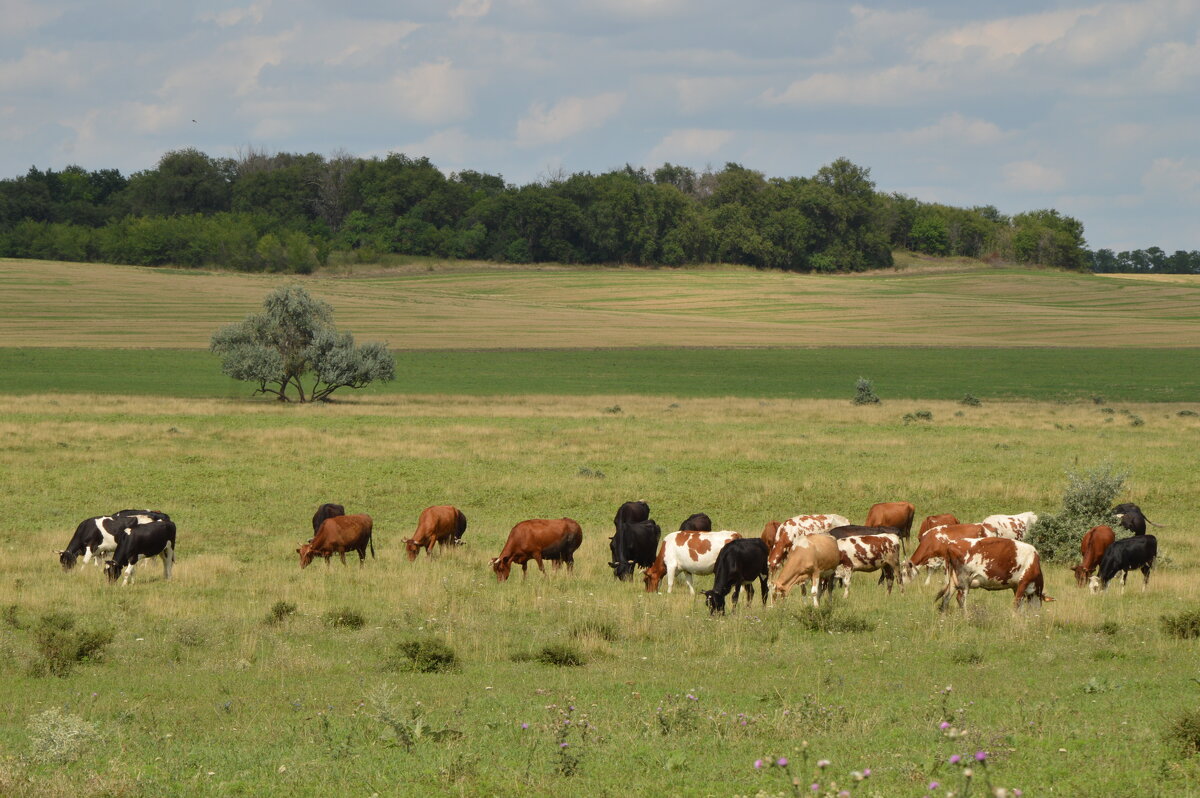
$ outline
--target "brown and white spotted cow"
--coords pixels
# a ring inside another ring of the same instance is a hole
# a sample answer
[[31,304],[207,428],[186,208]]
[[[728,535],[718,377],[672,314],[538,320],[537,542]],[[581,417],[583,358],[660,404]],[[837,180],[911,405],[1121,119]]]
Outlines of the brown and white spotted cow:
[[1012,590],[1014,594],[1014,609],[1018,609],[1023,601],[1054,601],[1043,590],[1043,577],[1038,553],[1034,547],[1023,542],[997,537],[955,539],[935,532],[926,536],[907,563],[916,566],[936,556],[947,562],[948,581],[935,597],[935,603],[940,602],[940,610],[944,611],[949,603],[951,590],[955,591],[959,607],[965,609],[966,593],[973,588],[989,590]]
[[840,562],[834,576],[842,581],[844,588],[844,597],[848,597],[851,575],[855,572],[872,572],[882,569],[883,575],[887,583],[887,593],[891,593],[896,574],[900,572],[900,581],[901,593],[904,589],[904,575],[900,570],[900,537],[894,534],[873,534],[836,538],[840,554]]
[[[930,528],[919,533],[919,539],[918,548],[925,539],[935,534],[940,535],[944,538],[978,538],[994,536],[988,528],[981,524],[948,524]],[[926,578],[924,584],[929,586],[931,579],[932,571],[945,569],[945,561],[939,556],[933,556],[923,561],[920,566],[925,568]],[[910,582],[916,578],[916,568],[911,559],[904,566],[905,576]]]
[[732,540],[741,538],[739,533],[730,531],[706,532],[680,531],[666,535],[661,544],[655,562],[643,572],[646,592],[656,592],[664,575],[667,582],[667,594],[671,593],[676,575],[683,574],[690,592],[695,595],[693,580],[694,575],[714,574],[717,557],[724,546]]
[[991,536],[1000,537],[1016,540],[1023,540],[1028,531],[1038,521],[1038,515],[1030,510],[1016,515],[1003,515],[999,514],[988,516],[981,523],[991,531]]
[[915,506],[908,502],[884,502],[875,504],[869,510],[863,526],[882,526],[895,527],[902,542],[902,547],[909,538],[915,513]]
[[939,526],[959,524],[961,522],[952,514],[945,513],[945,514],[928,515],[923,521],[919,529],[918,536],[918,541],[924,536],[927,531],[935,527]]
[[1115,540],[1115,532],[1110,526],[1104,525],[1092,527],[1084,536],[1081,542],[1082,562],[1072,569],[1075,575],[1078,587],[1084,587],[1102,560],[1105,551]]
[[[774,573],[784,561],[796,540],[801,536],[823,534],[836,527],[851,524],[848,518],[835,514],[812,514],[808,515],[798,515],[779,525],[774,534],[774,542],[770,547],[768,558],[768,567],[770,572]],[[766,530],[764,530],[764,540],[766,536]]]

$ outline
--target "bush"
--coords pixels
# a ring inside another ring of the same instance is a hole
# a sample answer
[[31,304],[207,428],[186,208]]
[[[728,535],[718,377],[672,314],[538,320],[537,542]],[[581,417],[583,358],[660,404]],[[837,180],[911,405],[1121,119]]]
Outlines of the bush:
[[972,394],[966,393],[960,401],[960,404],[967,406],[976,407],[981,406],[981,400]]
[[40,657],[31,665],[34,675],[52,675],[63,677],[69,674],[76,664],[102,659],[104,650],[113,640],[113,633],[106,629],[76,630],[74,617],[61,613],[50,613],[41,617],[34,628],[35,649]]
[[879,404],[882,400],[874,393],[872,382],[866,378],[860,377],[856,383],[856,394],[852,401],[856,405]]
[[1111,525],[1113,521],[1110,510],[1123,487],[1126,474],[1115,470],[1110,463],[1083,474],[1067,472],[1068,483],[1063,493],[1062,512],[1042,515],[1027,534],[1025,541],[1036,547],[1043,561],[1070,564],[1078,559],[1081,538],[1091,527],[1104,524]]
[[297,609],[297,604],[281,600],[276,602],[271,608],[266,618],[266,623],[273,625],[281,623],[292,615],[296,613]]
[[802,628],[810,632],[833,633],[857,633],[873,631],[876,627],[875,622],[857,614],[849,613],[835,613],[832,602],[828,601],[818,607],[805,606],[795,617]]
[[570,631],[570,635],[574,638],[587,637],[596,637],[610,643],[618,641],[619,635],[614,624],[603,621],[589,620],[575,625]]
[[586,659],[580,650],[570,644],[552,644],[544,647],[530,657],[535,661],[548,665],[563,667],[578,667],[586,664]]
[[455,651],[443,641],[433,638],[406,641],[399,644],[398,651],[403,658],[395,657],[392,663],[393,669],[424,673],[447,672],[460,670],[460,661]]
[[1164,631],[1169,636],[1180,639],[1200,638],[1200,609],[1186,610],[1175,615],[1161,615],[1160,622]]
[[358,629],[362,628],[365,624],[365,619],[363,615],[355,610],[348,608],[329,610],[325,615],[325,621],[327,625],[335,628]]
[[1200,752],[1200,709],[1192,709],[1184,712],[1175,719],[1164,735],[1168,744],[1184,756],[1193,756]]

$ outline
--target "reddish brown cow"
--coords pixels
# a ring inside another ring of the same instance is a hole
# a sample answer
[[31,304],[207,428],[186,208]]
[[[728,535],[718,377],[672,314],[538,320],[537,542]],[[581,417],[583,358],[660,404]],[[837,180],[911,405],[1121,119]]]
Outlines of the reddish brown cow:
[[466,529],[467,521],[464,514],[452,505],[430,506],[420,513],[417,528],[413,537],[405,540],[406,551],[409,560],[414,562],[422,546],[429,556],[434,545],[453,545]]
[[508,579],[513,563],[521,565],[524,577],[527,571],[527,564],[530,559],[535,560],[540,570],[544,573],[543,559],[554,561],[556,569],[561,562],[566,562],[568,570],[573,570],[573,553],[581,545],[582,533],[580,525],[571,518],[555,519],[534,519],[523,521],[512,528],[501,554],[489,561],[500,582]]
[[1018,609],[1023,601],[1054,601],[1043,590],[1043,577],[1038,553],[1034,547],[1021,541],[997,537],[956,539],[936,533],[925,536],[908,562],[914,567],[936,556],[946,560],[949,579],[935,598],[943,612],[950,601],[950,590],[956,591],[959,607],[965,609],[966,594],[972,588],[991,590],[1011,589],[1014,593],[1014,609]]
[[325,520],[318,531],[308,543],[301,544],[296,552],[300,555],[300,565],[302,569],[308,566],[316,556],[323,556],[328,567],[331,556],[335,553],[339,554],[342,564],[346,564],[345,553],[349,551],[357,551],[360,557],[360,567],[365,560],[367,548],[370,547],[372,557],[375,557],[372,540],[373,522],[371,516],[364,514],[333,516]]
[[1098,566],[1106,550],[1115,540],[1114,530],[1110,526],[1103,525],[1093,527],[1083,536],[1081,544],[1082,563],[1073,567],[1078,587],[1084,587],[1094,571]]
[[922,539],[927,531],[932,528],[939,526],[960,524],[959,520],[952,514],[939,514],[927,516],[919,527],[918,540]]
[[[983,524],[960,524],[956,523],[938,526],[934,526],[919,532],[919,539],[918,548],[931,534],[936,533],[947,539],[951,538],[956,539],[988,537],[994,535]],[[945,563],[940,556],[933,556],[917,564],[924,565],[926,572],[925,584],[929,585],[933,569],[941,569],[945,567]],[[911,559],[904,569],[904,577],[911,580],[916,579],[916,568]]]
[[915,513],[915,506],[908,502],[886,502],[875,504],[869,509],[864,526],[884,526],[895,527],[900,538],[902,547],[911,534],[911,529]]
[[771,520],[766,523],[763,529],[760,537],[768,545],[768,551],[771,551],[774,547],[778,530],[781,523],[775,520]]

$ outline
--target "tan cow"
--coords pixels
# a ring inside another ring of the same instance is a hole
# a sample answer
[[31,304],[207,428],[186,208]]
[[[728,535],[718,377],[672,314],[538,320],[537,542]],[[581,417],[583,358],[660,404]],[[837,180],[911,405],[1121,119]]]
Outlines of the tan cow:
[[412,538],[404,540],[409,561],[414,561],[422,547],[429,556],[434,545],[453,545],[459,541],[467,526],[465,515],[455,507],[447,505],[428,507],[420,514],[417,527]]
[[296,551],[300,556],[300,565],[302,569],[308,566],[316,556],[323,556],[328,567],[331,556],[335,553],[339,555],[342,563],[346,564],[345,553],[349,551],[358,551],[360,558],[360,567],[365,560],[367,548],[370,547],[372,557],[375,557],[372,540],[373,522],[371,516],[364,514],[332,516],[323,521],[319,530],[308,543],[302,543]]
[[811,593],[814,606],[818,606],[821,593],[832,587],[828,584],[842,560],[837,540],[828,534],[801,535],[793,544],[772,585],[773,594],[777,600],[783,599],[796,584],[811,583]]

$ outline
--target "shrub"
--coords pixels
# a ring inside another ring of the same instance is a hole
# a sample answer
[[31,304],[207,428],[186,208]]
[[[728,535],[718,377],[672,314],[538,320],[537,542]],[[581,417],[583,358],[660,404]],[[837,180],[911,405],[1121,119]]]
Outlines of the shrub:
[[62,763],[74,760],[99,737],[96,726],[75,715],[64,712],[57,708],[52,708],[32,717],[28,724],[32,751],[30,756],[35,761],[45,763]]
[[905,424],[924,421],[927,422],[931,422],[933,418],[931,411],[925,410],[919,410],[909,414],[905,414],[902,419]]
[[981,406],[981,400],[972,394],[966,393],[959,403],[963,405],[975,407]]
[[455,651],[443,641],[433,638],[407,640],[399,644],[398,649],[399,656],[393,658],[391,665],[393,669],[424,673],[447,672],[460,670],[460,661]]
[[1185,711],[1174,720],[1164,735],[1168,744],[1185,756],[1193,756],[1200,752],[1200,708]]
[[873,631],[876,627],[874,621],[853,613],[835,613],[832,602],[828,602],[818,607],[805,606],[795,617],[802,628],[810,632],[837,633],[841,632],[856,633]]
[[574,638],[593,636],[611,643],[617,641],[619,637],[616,627],[611,623],[603,621],[589,620],[575,625],[570,631],[570,635]]
[[365,624],[365,619],[363,615],[355,610],[348,608],[329,610],[325,615],[325,621],[327,625],[335,628],[358,629],[362,628]]
[[293,603],[281,600],[273,604],[266,618],[266,623],[271,624],[278,624],[283,622],[297,611],[297,605]]
[[1126,474],[1116,470],[1110,463],[1083,474],[1067,472],[1068,483],[1063,493],[1061,513],[1042,515],[1027,534],[1026,541],[1036,547],[1042,560],[1049,562],[1071,563],[1078,558],[1080,541],[1084,533],[1093,526],[1112,523],[1110,510],[1123,487]]
[[1177,415],[1181,417],[1193,417],[1199,415],[1195,410],[1186,409],[1178,411]]
[[31,665],[34,675],[53,675],[62,677],[68,675],[76,664],[102,659],[104,650],[113,641],[113,633],[106,629],[76,629],[74,617],[61,613],[48,613],[40,618],[33,630],[36,651],[40,657]]
[[1173,638],[1184,639],[1200,638],[1200,609],[1184,611],[1174,615],[1164,615],[1160,617],[1160,622],[1165,633]]
[[533,659],[544,664],[562,667],[578,667],[586,664],[586,659],[580,650],[574,646],[567,644],[552,644],[544,647],[534,655]]
[[866,378],[860,377],[856,383],[856,393],[852,401],[857,405],[878,404],[882,401],[874,392],[872,382]]

